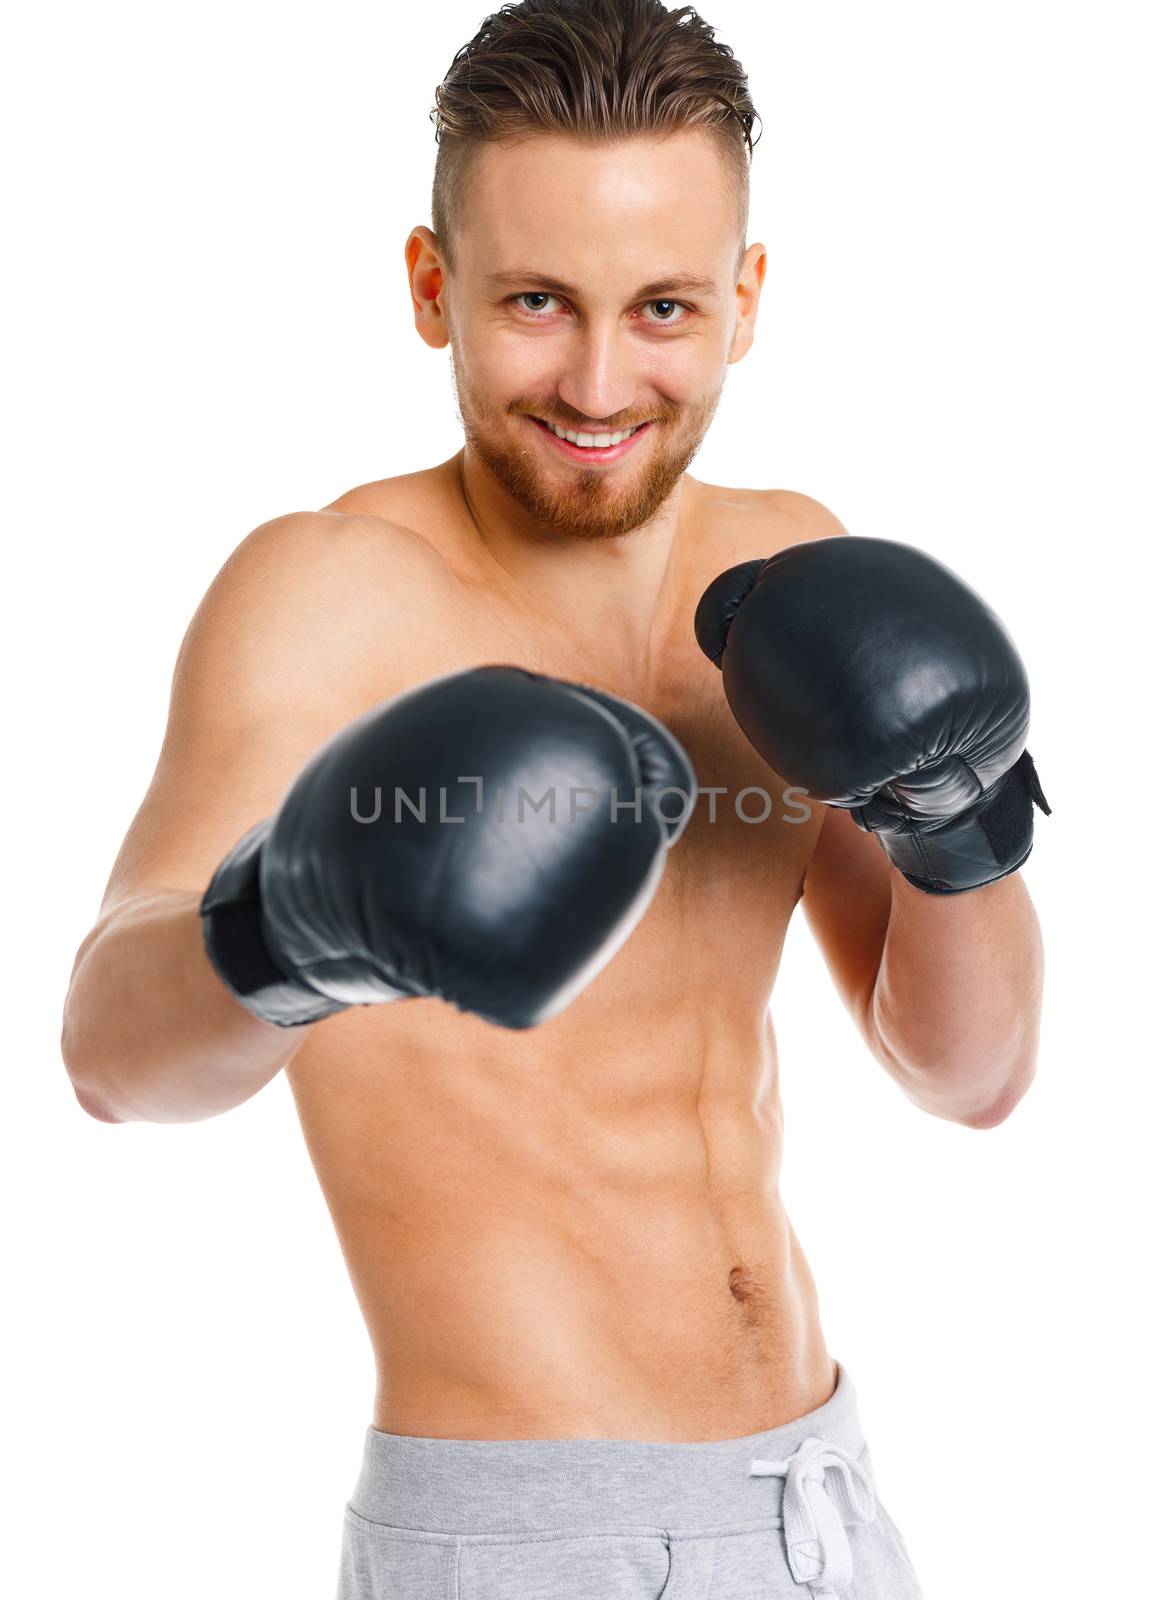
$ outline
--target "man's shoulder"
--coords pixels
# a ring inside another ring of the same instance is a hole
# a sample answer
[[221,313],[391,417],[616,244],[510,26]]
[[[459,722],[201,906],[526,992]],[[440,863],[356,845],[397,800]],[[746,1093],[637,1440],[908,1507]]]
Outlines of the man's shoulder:
[[415,529],[377,511],[325,508],[321,510],[296,511],[276,516],[253,530],[235,549],[229,561],[290,583],[295,579],[311,582],[325,578],[355,582],[367,570],[397,569],[414,575],[423,569],[431,572],[444,565],[432,544]]
[[848,531],[834,513],[823,503],[810,495],[794,490],[774,489],[760,491],[762,512],[772,527],[782,535],[783,544],[847,535]]
[[262,614],[287,625],[294,618],[310,618],[312,628],[321,633],[352,626],[358,616],[378,626],[383,610],[411,612],[415,600],[430,600],[453,585],[455,577],[441,555],[417,530],[381,515],[328,509],[288,512],[261,524],[240,541],[224,563],[212,587],[220,597],[252,617]]
[[794,543],[847,535],[848,531],[829,507],[810,495],[793,490],[734,488],[714,484],[698,483],[698,518],[708,531],[711,554],[717,571],[747,560],[769,557]]
[[263,523],[242,539],[222,565],[193,615],[182,648],[178,671],[192,664],[226,685],[237,700],[307,680],[327,682],[335,695],[344,683],[391,684],[423,658],[433,617],[455,615],[460,606],[445,602],[457,582],[439,554],[413,530],[383,518],[325,510],[289,512]]

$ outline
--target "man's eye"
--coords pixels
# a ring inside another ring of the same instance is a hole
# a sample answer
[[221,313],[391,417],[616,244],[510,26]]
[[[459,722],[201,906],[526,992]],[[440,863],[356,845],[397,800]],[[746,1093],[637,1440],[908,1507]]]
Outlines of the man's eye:
[[[515,297],[514,302],[518,304],[523,301],[535,300],[539,301],[542,300],[546,301],[556,298],[544,292],[527,292]],[[532,315],[539,315],[542,309],[538,307],[531,307],[530,310]]]
[[[647,302],[646,307],[678,308],[688,316],[688,310],[682,303],[667,299],[659,299]],[[662,315],[655,320],[661,323],[671,324],[685,319],[685,317],[673,318],[667,315]]]
[[[683,303],[663,298],[646,302],[646,310],[650,307],[662,308],[661,314],[650,320],[662,325],[676,325],[690,314],[688,309]],[[558,298],[548,293],[541,291],[529,291],[514,297],[514,303],[530,317],[539,317],[544,315],[544,308],[540,306],[526,305],[521,303],[536,301],[546,302]],[[684,315],[677,317],[671,316],[670,312],[679,309]]]

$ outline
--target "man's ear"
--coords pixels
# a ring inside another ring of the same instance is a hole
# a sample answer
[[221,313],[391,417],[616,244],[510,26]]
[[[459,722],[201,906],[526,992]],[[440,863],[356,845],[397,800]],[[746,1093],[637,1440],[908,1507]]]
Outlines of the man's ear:
[[736,286],[737,308],[737,321],[727,361],[731,365],[742,359],[752,345],[758,304],[767,264],[766,252],[763,243],[755,243],[747,248]]
[[428,228],[420,225],[413,229],[406,242],[405,255],[416,328],[423,340],[432,348],[444,348],[450,341],[445,309],[446,275],[435,236]]

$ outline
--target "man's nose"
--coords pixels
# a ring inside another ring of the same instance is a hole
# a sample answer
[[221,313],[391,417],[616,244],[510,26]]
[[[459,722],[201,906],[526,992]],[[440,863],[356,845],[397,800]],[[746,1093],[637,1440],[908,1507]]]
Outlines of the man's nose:
[[569,346],[558,388],[559,397],[574,415],[580,416],[589,427],[610,431],[621,426],[621,418],[629,425],[645,419],[638,415],[636,353],[630,350],[628,337],[615,326],[590,324],[578,332]]

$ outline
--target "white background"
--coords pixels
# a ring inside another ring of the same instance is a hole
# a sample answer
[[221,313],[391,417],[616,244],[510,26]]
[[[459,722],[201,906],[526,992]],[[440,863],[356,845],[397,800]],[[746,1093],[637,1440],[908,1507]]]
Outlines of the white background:
[[[368,1344],[282,1078],[234,1113],[192,1126],[100,1125],[78,1110],[59,1058],[57,1025],[73,953],[94,917],[114,852],[153,771],[178,641],[205,587],[234,544],[272,515],[321,505],[352,484],[442,461],[460,445],[445,352],[430,353],[412,329],[401,249],[411,225],[429,222],[433,90],[486,8],[204,0],[184,6],[73,3],[27,9],[8,37],[3,89],[6,366],[7,909],[4,1442],[15,1478],[7,1592],[24,1597],[328,1597],[374,1386]],[[1053,806],[1025,875],[1047,930],[1048,996],[1040,1079],[1005,1125],[977,1133],[916,1112],[859,1043],[798,916],[775,998],[787,1116],[786,1200],[818,1280],[827,1339],[854,1376],[880,1482],[932,1600],[1138,1593],[1148,1470],[1148,1094],[1143,657],[1149,518],[1148,69],[1136,5],[715,2],[701,8],[746,66],[764,126],[754,161],[751,230],[770,256],[755,349],[734,369],[694,474],[717,483],[800,489],[827,503],[852,531],[918,542],[962,572],[1010,624],[1033,678],[1033,752]]]

